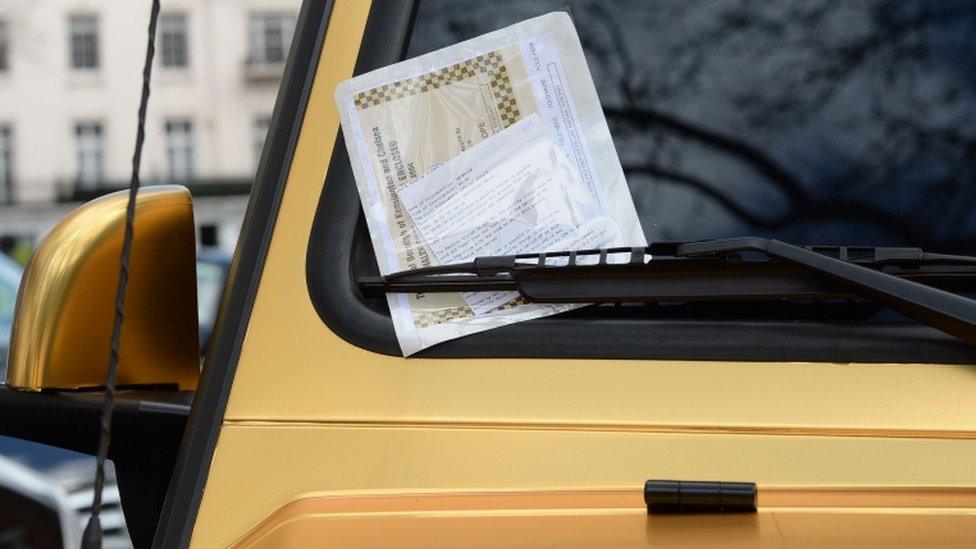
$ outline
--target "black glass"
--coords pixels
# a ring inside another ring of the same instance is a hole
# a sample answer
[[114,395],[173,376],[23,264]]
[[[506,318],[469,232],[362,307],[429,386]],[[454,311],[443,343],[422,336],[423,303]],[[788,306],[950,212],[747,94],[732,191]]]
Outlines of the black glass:
[[945,252],[976,254],[976,1],[883,1],[844,2],[800,0],[786,2],[622,0],[515,0],[497,3],[480,0],[423,0],[408,48],[411,57],[553,10],[568,10],[574,19],[648,240],[685,240],[755,235],[804,244],[907,245]]

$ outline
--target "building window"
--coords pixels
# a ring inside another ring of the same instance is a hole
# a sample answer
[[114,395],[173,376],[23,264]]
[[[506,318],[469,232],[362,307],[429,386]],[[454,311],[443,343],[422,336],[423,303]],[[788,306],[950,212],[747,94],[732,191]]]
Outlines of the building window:
[[172,119],[165,122],[165,129],[167,141],[168,175],[171,182],[184,182],[190,180],[194,177],[194,149],[193,126],[191,121],[184,119]]
[[250,53],[249,62],[253,65],[279,65],[285,62],[295,26],[295,15],[287,12],[252,12],[250,18]]
[[102,124],[98,122],[85,122],[76,124],[75,129],[77,156],[77,169],[76,180],[79,188],[92,189],[104,180],[104,133]]
[[92,15],[76,15],[71,17],[69,22],[70,36],[71,65],[73,69],[86,70],[95,70],[99,68],[99,49],[98,22],[96,17]]
[[9,204],[13,202],[13,130],[11,126],[7,125],[0,125],[0,203]]
[[3,20],[0,20],[0,74],[9,71],[9,28],[7,22]]
[[252,123],[252,140],[254,164],[256,168],[260,160],[263,150],[265,141],[270,125],[271,120],[270,116],[264,115],[260,115],[255,117]]
[[160,45],[162,66],[168,68],[186,68],[188,64],[188,51],[187,20],[184,14],[168,14],[160,17],[159,23]]

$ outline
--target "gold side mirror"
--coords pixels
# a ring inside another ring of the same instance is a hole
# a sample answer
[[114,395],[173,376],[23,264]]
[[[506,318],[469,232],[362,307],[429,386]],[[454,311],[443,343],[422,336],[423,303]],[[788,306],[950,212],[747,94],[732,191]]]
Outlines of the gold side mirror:
[[[15,309],[6,382],[12,388],[25,390],[72,389],[104,386],[108,362],[128,191],[119,191],[91,201],[68,215],[42,240],[25,269]],[[121,335],[118,386],[170,386],[181,389],[196,389],[200,366],[197,319],[195,234],[191,198],[187,189],[177,186],[154,186],[141,189],[138,195],[128,284]]]

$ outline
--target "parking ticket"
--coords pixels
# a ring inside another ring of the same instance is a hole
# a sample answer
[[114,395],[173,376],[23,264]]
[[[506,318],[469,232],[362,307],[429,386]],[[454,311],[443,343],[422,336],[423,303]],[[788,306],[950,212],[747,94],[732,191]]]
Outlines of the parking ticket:
[[[615,222],[580,176],[577,170],[560,148],[556,146],[538,115],[533,114],[453,158],[424,177],[399,189],[397,193],[424,241],[440,264],[467,262],[478,257],[605,247],[618,238],[619,231]],[[517,292],[468,292],[461,295],[476,315],[486,314],[518,297]]]
[[[359,76],[338,85],[335,95],[348,150],[381,274],[433,265],[438,261],[419,233],[412,218],[397,196],[398,191],[446,162],[531,115],[537,115],[554,143],[573,166],[579,179],[599,205],[608,211],[621,230],[612,245],[636,246],[646,244],[573,24],[566,13],[551,13],[412,59]],[[398,339],[405,356],[445,340],[566,310],[573,305],[527,305],[514,300],[478,316],[461,294],[388,294],[388,299]]]

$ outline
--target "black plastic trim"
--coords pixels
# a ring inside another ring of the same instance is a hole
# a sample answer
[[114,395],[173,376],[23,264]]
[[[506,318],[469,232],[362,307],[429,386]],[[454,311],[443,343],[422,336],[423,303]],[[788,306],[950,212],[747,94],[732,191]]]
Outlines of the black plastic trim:
[[654,480],[646,480],[644,488],[644,499],[648,514],[713,513],[755,513],[757,509],[757,488],[755,483],[733,482]]
[[[368,306],[362,299],[354,274],[356,260],[363,257],[363,253],[353,254],[353,246],[369,241],[343,136],[340,129],[333,152],[311,232],[306,257],[306,276],[311,300],[322,320],[335,332],[346,340],[371,350],[394,355],[400,354],[391,319],[383,310]],[[360,74],[400,61],[405,57],[417,6],[404,2],[396,7],[385,3],[382,9],[371,9],[355,71]],[[318,250],[328,250],[327,255]]]
[[298,17],[296,29],[273,114],[268,137],[258,169],[229,276],[227,295],[216,324],[213,352],[207,359],[192,406],[177,461],[153,543],[154,547],[187,547],[190,541],[233,379],[278,212],[316,71],[324,37],[332,11],[333,0],[305,0]]
[[[164,390],[122,390],[117,394],[112,416],[112,440],[108,457],[114,461],[119,489],[122,495],[122,505],[131,539],[136,547],[148,547],[153,539],[189,411],[193,392]],[[7,420],[0,423],[0,434],[93,455],[97,452],[105,395],[101,392],[70,392],[48,393],[17,391],[0,384],[0,416]]]

